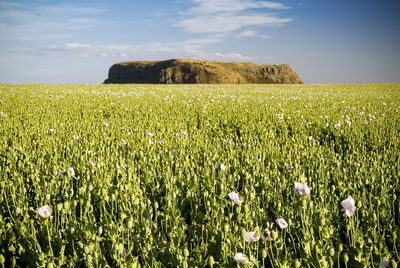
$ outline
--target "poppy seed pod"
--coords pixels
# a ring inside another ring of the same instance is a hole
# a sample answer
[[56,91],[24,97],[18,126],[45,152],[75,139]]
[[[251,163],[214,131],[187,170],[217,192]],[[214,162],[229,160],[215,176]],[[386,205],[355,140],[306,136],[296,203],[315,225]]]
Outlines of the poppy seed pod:
[[262,250],[262,254],[260,255],[262,255],[262,259],[265,259],[267,256],[267,252],[264,248],[264,250]]
[[187,258],[189,256],[189,252],[187,248],[185,248],[183,252],[184,257]]
[[213,257],[211,255],[208,259],[208,263],[210,267],[214,267],[213,266],[215,262]]
[[225,224],[224,227],[224,232],[227,233],[228,233],[230,228],[228,224]]
[[274,240],[278,239],[279,234],[278,233],[277,231],[272,231],[272,239]]
[[347,253],[346,252],[343,256],[343,259],[346,264],[349,260],[349,257]]

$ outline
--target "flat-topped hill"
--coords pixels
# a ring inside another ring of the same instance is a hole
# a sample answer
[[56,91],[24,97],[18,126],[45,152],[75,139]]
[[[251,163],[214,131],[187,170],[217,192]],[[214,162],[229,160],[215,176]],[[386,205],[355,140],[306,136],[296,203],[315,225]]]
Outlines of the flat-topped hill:
[[164,84],[249,84],[253,83],[266,84],[302,84],[303,82],[295,71],[288,64],[276,65],[262,65],[246,62],[225,62],[198,60],[176,59],[162,61],[143,61],[123,62],[112,65],[109,71],[108,78],[103,82],[107,84],[112,83],[141,83]]

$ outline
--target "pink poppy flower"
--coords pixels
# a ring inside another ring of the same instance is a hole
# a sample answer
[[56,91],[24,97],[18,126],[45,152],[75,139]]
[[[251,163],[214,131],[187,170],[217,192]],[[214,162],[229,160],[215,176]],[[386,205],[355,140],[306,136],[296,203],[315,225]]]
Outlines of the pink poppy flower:
[[261,237],[265,242],[265,240],[268,241],[273,241],[273,239],[270,235],[270,232],[268,228],[267,228],[263,231],[267,233],[267,234],[266,238],[263,233],[261,236]]
[[353,215],[356,209],[355,205],[355,201],[350,195],[349,197],[341,202],[341,204],[343,207],[342,211],[344,211],[344,216],[348,216],[349,217]]

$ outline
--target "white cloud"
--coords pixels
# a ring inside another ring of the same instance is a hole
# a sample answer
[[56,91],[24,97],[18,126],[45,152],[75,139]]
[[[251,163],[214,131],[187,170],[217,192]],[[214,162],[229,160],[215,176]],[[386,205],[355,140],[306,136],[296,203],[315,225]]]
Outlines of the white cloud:
[[14,52],[32,55],[56,57],[73,57],[91,59],[106,59],[114,61],[129,60],[139,60],[177,58],[189,58],[211,60],[238,61],[249,61],[255,58],[236,53],[207,52],[203,49],[206,45],[221,41],[216,36],[202,39],[191,39],[180,42],[156,43],[151,43],[142,45],[94,44],[68,43],[64,45],[51,45],[33,48],[15,49]]
[[256,32],[255,31],[247,30],[242,32],[241,32],[234,37],[237,39],[239,39],[244,37],[248,37],[255,36],[256,34]]
[[183,27],[187,31],[193,33],[223,33],[235,31],[247,26],[262,26],[281,25],[288,22],[293,20],[290,18],[278,18],[271,15],[228,15],[214,16],[200,16],[180,21],[177,25]]
[[225,54],[219,53],[215,53],[215,57],[218,59],[224,60],[241,61],[250,61],[254,59],[254,57],[245,56],[239,53],[231,53]]
[[273,9],[288,9],[288,7],[280,3],[273,2],[261,1],[256,2],[247,0],[221,0],[217,1],[213,0],[194,0],[193,2],[198,5],[192,8],[191,8],[185,13],[189,15],[195,15],[214,14],[224,12],[239,12],[248,9],[268,8]]
[[196,6],[182,13],[183,17],[180,21],[176,23],[176,26],[183,28],[187,32],[200,34],[209,33],[228,33],[236,31],[248,26],[280,26],[293,20],[290,18],[281,18],[276,15],[266,13],[260,9],[285,9],[289,8],[282,4],[274,2],[260,1],[256,2],[248,0],[222,0],[218,1],[210,0],[194,0]]
[[0,2],[0,36],[2,36],[2,41],[14,42],[29,41],[38,41],[43,39],[58,38],[74,35],[76,30],[83,30],[93,28],[100,22],[100,18],[95,18],[92,16],[100,14],[103,10],[91,7],[83,7],[71,5],[60,5],[44,6],[25,3],[15,4],[8,2]]
[[73,48],[71,49],[80,48],[89,48],[92,46],[89,44],[85,44],[73,43],[69,43],[64,46],[67,48]]

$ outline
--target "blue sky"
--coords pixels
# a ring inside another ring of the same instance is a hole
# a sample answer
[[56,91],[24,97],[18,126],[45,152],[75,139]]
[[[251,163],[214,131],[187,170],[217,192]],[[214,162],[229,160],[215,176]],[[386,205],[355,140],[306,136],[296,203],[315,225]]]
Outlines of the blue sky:
[[115,62],[141,60],[163,60],[173,58],[188,58],[230,61],[248,61],[264,64],[290,64],[299,74],[306,83],[365,83],[400,82],[400,4],[399,0],[290,0],[274,1],[244,0],[195,0],[99,1],[48,1],[44,0],[18,1],[0,0],[0,83],[102,83],[107,77],[109,67]]

